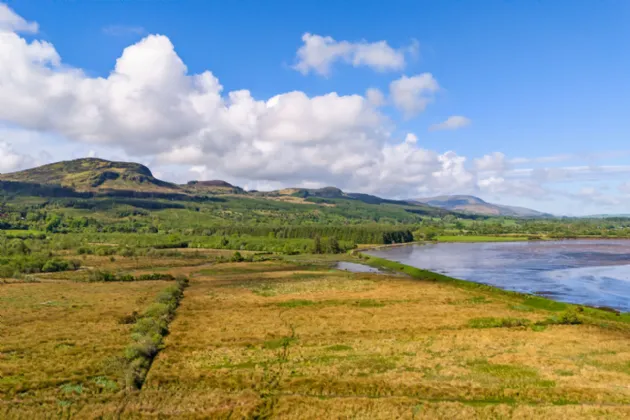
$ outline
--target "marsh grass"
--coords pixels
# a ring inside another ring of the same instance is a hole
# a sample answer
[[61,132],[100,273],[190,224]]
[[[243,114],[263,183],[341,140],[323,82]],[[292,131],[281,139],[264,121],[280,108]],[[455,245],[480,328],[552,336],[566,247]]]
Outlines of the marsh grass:
[[[395,276],[330,271],[330,258],[309,257],[297,262],[226,263],[203,267],[194,264],[175,266],[165,273],[191,276],[186,295],[166,324],[141,321],[160,317],[170,298],[162,292],[174,282],[78,283],[58,279],[32,284],[13,284],[0,286],[0,313],[9,323],[0,325],[0,334],[10,340],[0,340],[0,418],[89,417],[116,418],[383,418],[626,418],[630,416],[628,316],[512,293],[390,264]],[[160,339],[149,349],[154,356],[141,390],[128,392],[119,377],[126,370],[125,346],[156,334]]]
[[113,398],[120,389],[118,376],[110,371],[107,360],[122,353],[129,340],[130,325],[118,323],[120,318],[142,308],[141,303],[155,296],[167,283],[160,281],[148,281],[140,283],[98,283],[52,282],[48,281],[39,283],[11,284],[0,287],[0,377],[0,418],[42,418],[67,414],[90,402],[97,403],[102,398]]

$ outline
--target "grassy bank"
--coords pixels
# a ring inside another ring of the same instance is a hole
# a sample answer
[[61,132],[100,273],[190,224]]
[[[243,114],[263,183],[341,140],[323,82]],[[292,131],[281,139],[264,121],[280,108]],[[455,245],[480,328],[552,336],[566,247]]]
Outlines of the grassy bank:
[[579,314],[580,319],[586,322],[601,326],[618,328],[630,330],[630,313],[618,313],[604,309],[593,308],[586,306],[560,302],[542,297],[518,292],[504,290],[497,287],[454,278],[430,271],[417,268],[397,262],[364,254],[357,254],[366,265],[392,272],[403,273],[417,280],[455,285],[460,288],[470,290],[482,290],[487,293],[511,299],[523,306],[558,312],[564,311],[569,314]]

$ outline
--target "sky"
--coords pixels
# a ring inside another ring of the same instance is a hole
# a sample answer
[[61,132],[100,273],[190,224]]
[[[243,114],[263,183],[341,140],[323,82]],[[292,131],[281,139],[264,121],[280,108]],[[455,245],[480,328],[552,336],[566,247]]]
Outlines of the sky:
[[344,190],[401,199],[448,194],[472,194],[495,203],[524,206],[560,215],[630,213],[630,2],[623,0],[489,0],[478,2],[454,0],[392,1],[235,1],[118,0],[70,1],[0,0],[0,174],[56,161],[87,157],[140,162],[149,166],[157,177],[170,181],[221,179],[249,189],[338,186]]

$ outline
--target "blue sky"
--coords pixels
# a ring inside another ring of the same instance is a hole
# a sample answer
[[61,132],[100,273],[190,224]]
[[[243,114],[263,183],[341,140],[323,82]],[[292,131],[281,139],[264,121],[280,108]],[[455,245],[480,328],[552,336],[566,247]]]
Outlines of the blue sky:
[[[506,204],[523,205],[560,214],[630,213],[630,105],[630,3],[623,1],[398,1],[394,2],[196,1],[114,1],[60,2],[12,0],[0,15],[0,32],[7,36],[0,69],[0,102],[0,123],[0,171],[14,170],[48,161],[86,155],[137,160],[150,164],[156,173],[175,182],[200,177],[222,178],[253,188],[334,184],[346,189],[400,198],[449,193],[469,193]],[[180,109],[200,93],[189,85],[208,70],[222,87],[219,103],[209,101],[189,115]],[[47,63],[33,57],[33,42],[47,42]],[[402,83],[396,94],[391,85],[405,76],[421,86],[414,94],[412,83]],[[368,104],[366,89],[377,89],[383,94],[378,103]],[[15,100],[17,94],[31,95],[42,109]],[[127,71],[115,67],[127,47],[139,45],[126,55]],[[156,60],[166,70],[154,80],[149,68]],[[307,34],[327,47],[319,50],[302,38]],[[459,117],[461,124],[439,126],[451,117]],[[229,92],[246,91],[247,95],[231,101]],[[71,118],[79,109],[94,109],[81,118]],[[104,93],[97,98],[80,89]],[[23,41],[26,48],[5,48]],[[312,64],[324,58],[325,66],[317,68]],[[160,93],[133,96],[139,90]],[[269,99],[278,96],[279,106],[272,106]],[[46,115],[45,107],[60,114]],[[50,60],[52,49],[60,59]],[[172,114],[175,121],[163,122]]]

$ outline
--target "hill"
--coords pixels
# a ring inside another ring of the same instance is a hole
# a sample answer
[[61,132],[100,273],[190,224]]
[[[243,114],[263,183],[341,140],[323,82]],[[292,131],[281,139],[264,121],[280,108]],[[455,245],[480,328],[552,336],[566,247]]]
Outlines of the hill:
[[419,202],[412,202],[400,200],[391,200],[368,194],[358,193],[347,193],[338,188],[329,186],[318,189],[294,188],[289,188],[269,193],[264,193],[261,195],[274,195],[298,197],[303,198],[342,199],[358,201],[363,203],[376,205],[383,204],[390,204],[411,207],[415,210],[423,209],[432,214],[439,214],[438,208]]
[[410,200],[411,202],[420,203],[453,211],[492,216],[534,217],[549,217],[553,215],[526,208],[494,204],[485,201],[478,197],[467,195],[446,195],[427,198],[423,198]]
[[17,172],[0,175],[0,181],[6,181],[24,184],[53,185],[69,188],[77,192],[135,191],[144,192],[176,193],[181,190],[178,186],[155,178],[149,168],[138,163],[122,162],[115,162],[94,158],[85,158],[68,161],[63,161]]
[[[278,191],[262,192],[250,192],[222,180],[195,180],[181,186],[157,179],[145,165],[129,162],[114,162],[101,159],[87,158],[50,164],[17,172],[0,175],[0,197],[12,201],[18,197],[62,200],[65,205],[80,205],[85,208],[115,206],[125,203],[148,209],[183,207],[188,202],[197,207],[202,204],[221,203],[215,210],[219,218],[238,217],[240,221],[250,220],[274,222],[283,217],[299,223],[303,220],[324,220],[328,223],[345,223],[349,220],[358,220],[376,222],[383,220],[405,223],[416,223],[426,216],[439,217],[451,212],[419,203],[390,200],[366,194],[347,193],[336,187],[327,187],[318,189],[290,188]],[[132,202],[127,199],[149,199],[154,201],[143,203]],[[154,200],[170,200],[167,204]],[[90,201],[77,204],[76,200]]]
[[183,188],[188,191],[194,194],[202,193],[219,194],[244,194],[245,192],[241,187],[235,186],[225,181],[220,180],[198,181],[194,180],[187,183]]

